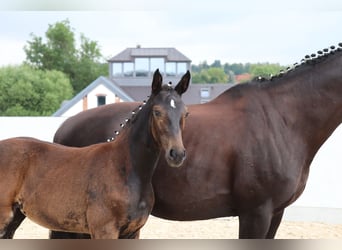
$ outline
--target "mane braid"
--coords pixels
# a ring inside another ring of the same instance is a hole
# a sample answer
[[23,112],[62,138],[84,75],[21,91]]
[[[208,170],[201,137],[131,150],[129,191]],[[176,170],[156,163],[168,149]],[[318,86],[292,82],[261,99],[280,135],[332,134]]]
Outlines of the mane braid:
[[338,43],[338,47],[333,45],[328,48],[326,48],[322,50],[317,51],[317,54],[313,53],[311,55],[307,55],[299,62],[301,63],[295,63],[291,66],[290,66],[285,69],[280,70],[278,74],[276,75],[272,75],[272,74],[268,77],[258,76],[253,78],[251,82],[255,81],[258,82],[271,81],[277,78],[285,76],[290,72],[297,69],[298,67],[302,67],[305,65],[313,65],[317,64],[321,62],[329,56],[335,54],[336,52],[341,53],[342,49],[342,42]]
[[[121,130],[119,131],[114,131],[114,136],[110,138],[107,139],[107,142],[110,142],[115,140],[116,136],[118,136],[123,128],[136,117],[137,114],[143,107],[147,102],[146,100],[143,100],[142,104],[141,104],[136,108],[132,111],[131,112],[131,116],[130,118],[126,118],[120,125]],[[146,97],[148,98],[151,96]]]

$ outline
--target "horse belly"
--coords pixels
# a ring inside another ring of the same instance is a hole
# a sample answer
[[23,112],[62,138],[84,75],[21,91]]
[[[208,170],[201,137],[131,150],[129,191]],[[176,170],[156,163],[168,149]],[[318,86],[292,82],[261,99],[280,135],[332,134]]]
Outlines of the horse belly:
[[236,214],[234,206],[232,189],[231,186],[232,166],[227,164],[227,160],[232,155],[228,152],[223,151],[219,148],[208,147],[204,149],[205,154],[193,151],[189,153],[186,161],[181,168],[177,169],[168,168],[161,158],[153,177],[153,184],[155,195],[155,204],[152,213],[152,215],[166,219],[175,220],[199,220],[220,217],[233,216]]
[[[27,203],[25,202],[21,203],[20,206],[23,213],[30,219],[36,223],[42,226],[51,230],[62,231],[66,231],[84,233],[88,233],[88,228],[84,211],[78,211],[74,209],[68,210],[64,208],[59,209],[52,206],[48,204],[28,201]],[[64,205],[62,203],[60,207]]]
[[179,202],[173,202],[169,200],[156,200],[155,205],[153,208],[152,215],[165,219],[174,220],[184,221],[195,220],[204,220],[214,218],[224,217],[231,216],[236,216],[237,213],[233,205],[232,197],[226,194],[222,195],[216,194],[215,196],[209,197],[198,197],[195,199]]
[[86,215],[85,211],[86,205],[84,201],[79,194],[68,195],[66,192],[55,192],[47,187],[48,188],[35,190],[33,189],[23,189],[19,195],[17,201],[23,213],[33,221],[42,226],[52,230],[62,231],[83,232],[89,232],[86,220]]

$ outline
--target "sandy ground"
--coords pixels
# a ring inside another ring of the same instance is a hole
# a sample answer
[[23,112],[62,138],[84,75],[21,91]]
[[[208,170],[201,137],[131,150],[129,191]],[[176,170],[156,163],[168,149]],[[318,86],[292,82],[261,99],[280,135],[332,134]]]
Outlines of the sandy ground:
[[[238,220],[236,217],[222,218],[202,221],[184,222],[168,221],[151,216],[141,232],[140,238],[145,239],[236,239],[238,235]],[[306,222],[297,222],[283,221],[279,228],[276,238],[281,239],[342,239],[342,224],[330,224]],[[19,239],[48,239],[48,230],[26,219],[23,223],[17,230],[14,238]]]

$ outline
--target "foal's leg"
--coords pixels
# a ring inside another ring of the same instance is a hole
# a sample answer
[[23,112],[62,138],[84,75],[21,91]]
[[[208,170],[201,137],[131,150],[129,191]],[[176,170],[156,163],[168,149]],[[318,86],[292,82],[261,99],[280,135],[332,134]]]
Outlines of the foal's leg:
[[114,221],[110,221],[103,225],[99,225],[95,226],[93,225],[89,225],[90,232],[92,240],[93,239],[118,239],[119,237],[119,231],[117,227],[115,225]]
[[275,235],[277,231],[283,216],[284,210],[282,210],[282,211],[274,215],[273,216],[272,221],[271,219],[271,224],[268,232],[266,238],[270,239],[274,239]]
[[84,234],[68,232],[56,231],[50,231],[49,236],[50,239],[90,239],[90,235],[88,234]]
[[100,204],[90,204],[88,208],[86,213],[89,231],[92,239],[118,239],[120,231],[116,224],[116,218],[114,218],[111,210]]
[[139,239],[140,235],[140,230],[135,231],[137,232],[133,232],[127,235],[119,235],[119,239]]

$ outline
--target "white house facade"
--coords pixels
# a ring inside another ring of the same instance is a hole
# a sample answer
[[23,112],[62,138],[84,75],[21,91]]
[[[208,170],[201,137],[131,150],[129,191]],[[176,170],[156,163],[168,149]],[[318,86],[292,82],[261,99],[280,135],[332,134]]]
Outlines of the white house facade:
[[98,78],[84,89],[72,99],[64,103],[61,108],[54,113],[53,116],[58,116],[67,117],[72,116],[82,111],[100,106],[101,105],[126,101],[133,101],[133,99],[128,95],[118,86],[107,78],[102,76]]

